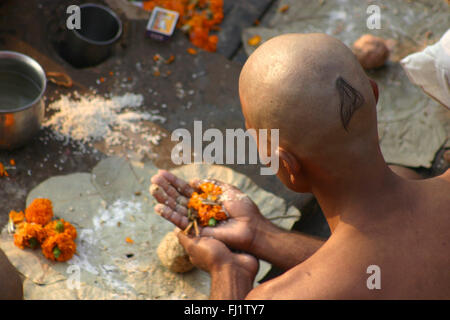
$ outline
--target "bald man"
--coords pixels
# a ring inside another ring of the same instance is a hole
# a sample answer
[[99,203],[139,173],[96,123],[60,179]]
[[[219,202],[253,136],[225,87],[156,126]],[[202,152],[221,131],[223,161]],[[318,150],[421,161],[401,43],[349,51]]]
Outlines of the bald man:
[[[282,230],[263,217],[250,198],[239,196],[240,191],[231,186],[218,182],[228,195],[222,204],[231,217],[214,228],[208,227],[202,229],[199,237],[187,236],[179,232],[179,239],[194,264],[211,274],[211,299],[450,299],[450,170],[438,177],[424,180],[410,180],[395,174],[387,165],[380,150],[378,139],[376,105],[378,98],[378,87],[367,76],[350,50],[342,42],[323,34],[286,34],[272,39],[261,45],[249,58],[242,70],[239,83],[240,98],[247,128],[262,129],[279,129],[280,139],[277,154],[281,164],[277,175],[288,188],[296,192],[312,192],[320,204],[332,234],[326,241],[291,231]],[[189,184],[166,171],[160,171],[152,180],[151,192],[159,202],[156,211],[183,230],[188,223],[185,203],[201,181],[193,181]],[[258,267],[256,257],[286,270],[282,275],[253,288],[253,283]]]

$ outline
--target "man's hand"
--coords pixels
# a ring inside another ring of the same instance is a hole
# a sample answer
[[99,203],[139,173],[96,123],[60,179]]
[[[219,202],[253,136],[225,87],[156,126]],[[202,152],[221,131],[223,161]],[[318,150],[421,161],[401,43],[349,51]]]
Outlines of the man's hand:
[[210,274],[211,280],[210,299],[244,299],[253,288],[253,284],[258,268],[258,260],[251,255],[238,253],[232,253],[225,244],[213,238],[205,237],[191,237],[186,235],[182,232],[178,232],[178,239],[188,254],[192,263]]
[[215,272],[219,272],[225,268],[232,267],[236,272],[244,274],[250,279],[254,279],[258,270],[258,263],[257,259],[250,255],[241,253],[233,253],[221,242],[215,239],[208,237],[191,237],[186,235],[182,232],[178,232],[177,236],[181,244],[185,249],[192,263],[199,268],[211,274]]
[[[219,200],[219,202],[230,216],[228,220],[219,222],[216,227],[208,227],[200,228],[200,235],[212,237],[221,241],[232,248],[252,253],[253,245],[258,232],[262,228],[271,223],[263,217],[257,207],[249,197],[233,186],[217,181],[214,182],[222,188],[223,193]],[[187,206],[188,200],[191,195],[203,181],[199,180],[194,180],[188,183],[169,172],[161,170],[151,179],[152,185],[150,189],[151,193],[159,203],[154,209],[165,218],[181,229],[185,229],[189,223],[187,216]]]
[[[252,200],[236,188],[230,185],[216,181],[223,191],[220,202],[229,215],[229,219],[220,222],[214,227],[200,228],[200,236],[215,238],[231,248],[249,253],[258,258],[267,261],[281,269],[286,270],[304,261],[321,247],[324,241],[310,236],[284,230],[277,227],[262,215]],[[155,208],[156,212],[179,228],[184,230],[190,222],[187,217],[187,207],[188,201],[193,192],[197,190],[202,180],[193,180],[190,184],[167,171],[161,170],[151,179],[152,184],[150,188],[151,193],[159,203]]]

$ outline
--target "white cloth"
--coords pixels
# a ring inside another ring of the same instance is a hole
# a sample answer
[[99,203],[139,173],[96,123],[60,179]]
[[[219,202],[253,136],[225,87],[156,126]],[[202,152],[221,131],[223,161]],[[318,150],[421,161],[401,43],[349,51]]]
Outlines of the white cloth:
[[430,96],[448,108],[450,108],[450,28],[438,42],[433,45],[427,47],[422,51],[410,55],[401,60],[401,64],[406,72],[411,82],[419,86]]

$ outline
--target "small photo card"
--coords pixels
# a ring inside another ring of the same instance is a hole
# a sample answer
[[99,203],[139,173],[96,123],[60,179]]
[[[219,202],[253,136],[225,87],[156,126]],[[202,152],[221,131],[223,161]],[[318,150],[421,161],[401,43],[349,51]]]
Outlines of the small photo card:
[[159,7],[155,7],[152,11],[149,21],[147,25],[147,34],[152,38],[159,40],[166,40],[171,37],[173,33],[177,23],[179,17],[179,13],[175,11],[169,10]]

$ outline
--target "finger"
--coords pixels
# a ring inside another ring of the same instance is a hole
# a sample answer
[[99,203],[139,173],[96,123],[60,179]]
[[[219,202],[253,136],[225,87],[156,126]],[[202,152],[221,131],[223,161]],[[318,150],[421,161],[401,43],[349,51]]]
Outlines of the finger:
[[226,243],[226,240],[229,236],[229,230],[218,227],[203,227],[200,233],[201,237],[210,237],[220,241],[225,241]]
[[196,243],[197,243],[199,238],[193,238],[186,235],[182,232],[179,232],[177,235],[178,239],[180,243],[189,255],[192,251],[192,249]]
[[178,212],[173,210],[169,207],[165,205],[161,204],[157,204],[155,207],[155,211],[159,214],[164,218],[175,225],[177,227],[183,230],[188,226],[189,222],[188,218]]
[[[158,185],[154,184],[152,184],[150,188],[150,192],[155,199],[160,203],[165,205],[176,211],[180,214],[183,215],[187,215],[187,205],[188,199],[187,201],[186,197],[184,201],[180,201],[181,197],[180,195],[180,197],[176,200],[169,196],[165,191],[165,190]],[[177,200],[180,202],[180,203],[177,203]]]
[[187,203],[187,198],[183,196],[182,195],[181,193],[177,191],[173,185],[160,173],[159,173],[152,177],[151,182],[158,185],[163,188],[166,193],[171,197],[174,199],[177,199],[181,197],[185,199],[186,205]]
[[168,181],[174,186],[179,193],[187,197],[190,197],[195,190],[185,181],[184,180],[177,177],[173,174],[169,172],[164,170],[160,170],[159,173]]
[[175,208],[177,203],[176,203],[175,199],[174,199],[168,195],[162,187],[157,184],[153,184],[150,186],[150,190],[149,190],[152,195],[157,201],[170,207],[173,209]]
[[196,178],[189,180],[189,185],[194,189],[199,189],[199,187],[204,181],[204,180]]
[[204,227],[201,229],[200,236],[205,237],[211,237],[215,238],[216,233],[216,228],[206,227]]

